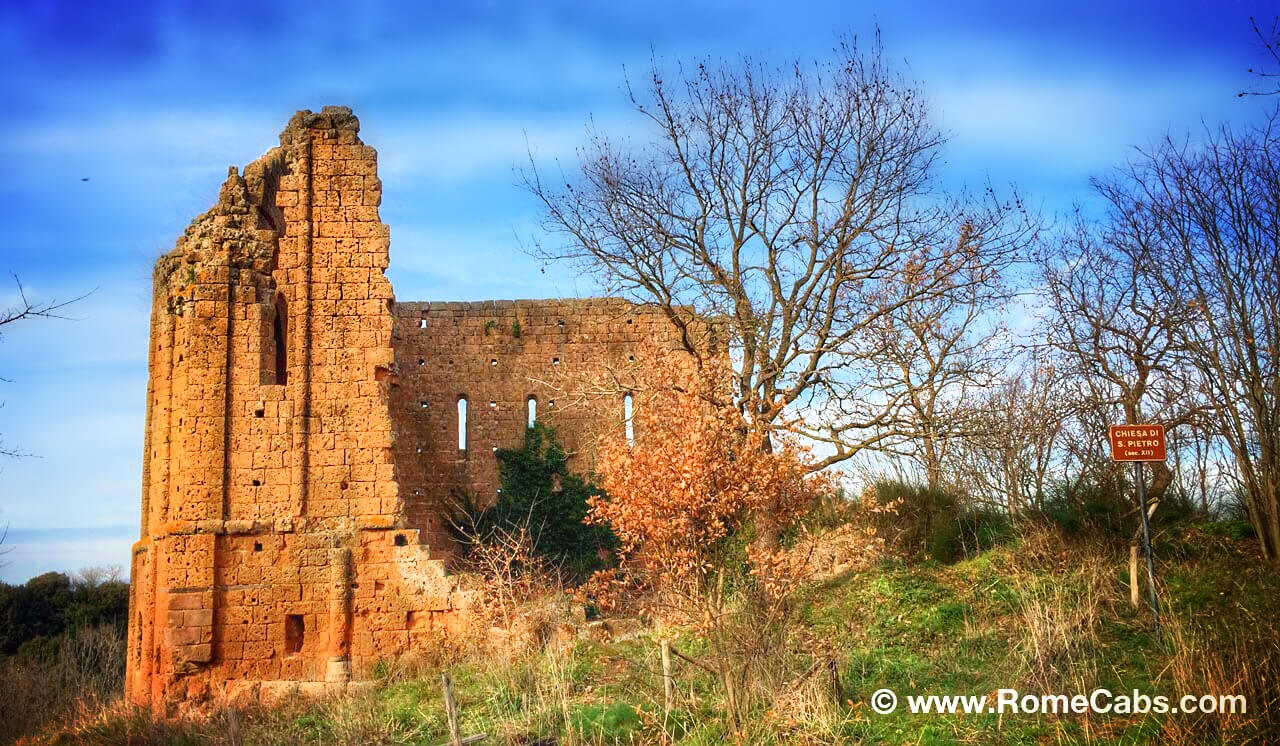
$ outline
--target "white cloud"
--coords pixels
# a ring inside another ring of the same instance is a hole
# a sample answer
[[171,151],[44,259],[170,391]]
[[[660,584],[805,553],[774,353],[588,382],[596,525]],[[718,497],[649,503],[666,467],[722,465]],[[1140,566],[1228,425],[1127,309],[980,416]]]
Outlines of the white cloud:
[[275,136],[287,120],[277,112],[235,112],[200,110],[162,110],[140,115],[127,111],[106,112],[89,122],[79,119],[65,118],[55,122],[32,122],[15,130],[0,145],[0,151],[35,160],[86,157],[96,163],[121,161],[164,162],[170,167],[187,165],[216,156],[220,162],[241,153],[243,158],[251,159],[276,143]]
[[[369,138],[380,154],[380,172],[386,182],[402,184],[452,182],[485,177],[512,183],[517,179],[514,169],[525,167],[531,151],[540,166],[551,164],[557,158],[568,166],[576,162],[575,148],[587,142],[589,121],[579,116],[561,118],[489,111],[469,111],[438,118],[423,117],[419,120],[401,120],[379,128],[377,135]],[[595,120],[595,126],[615,137],[639,133],[637,120],[623,112],[611,112]]]
[[[1228,90],[1226,82],[1188,74],[1189,78],[1148,80],[1140,84],[1124,77],[1067,76],[978,78],[967,80],[944,80],[930,86],[930,95],[939,124],[952,135],[949,152],[957,154],[973,151],[984,154],[1026,159],[1028,166],[1078,174],[1083,170],[1106,168],[1138,146],[1162,135],[1170,127],[1189,126],[1208,105],[1201,105],[1214,90]],[[1169,101],[1182,99],[1187,105],[1178,111],[1170,111]],[[1197,102],[1188,91],[1197,91],[1202,100]]]

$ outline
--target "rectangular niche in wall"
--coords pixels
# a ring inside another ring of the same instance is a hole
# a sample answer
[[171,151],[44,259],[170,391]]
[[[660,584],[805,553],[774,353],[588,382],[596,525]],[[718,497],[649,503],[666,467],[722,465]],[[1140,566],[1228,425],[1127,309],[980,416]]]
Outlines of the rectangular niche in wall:
[[286,655],[293,655],[301,652],[304,640],[305,630],[304,617],[300,614],[288,614],[285,618],[285,651]]

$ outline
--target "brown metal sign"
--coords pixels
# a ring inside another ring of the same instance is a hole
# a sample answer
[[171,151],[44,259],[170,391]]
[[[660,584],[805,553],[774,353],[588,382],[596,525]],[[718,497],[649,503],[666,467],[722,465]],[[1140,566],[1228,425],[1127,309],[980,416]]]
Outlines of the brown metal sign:
[[1119,462],[1145,462],[1166,461],[1165,429],[1163,425],[1145,424],[1110,426],[1109,433],[1112,460]]

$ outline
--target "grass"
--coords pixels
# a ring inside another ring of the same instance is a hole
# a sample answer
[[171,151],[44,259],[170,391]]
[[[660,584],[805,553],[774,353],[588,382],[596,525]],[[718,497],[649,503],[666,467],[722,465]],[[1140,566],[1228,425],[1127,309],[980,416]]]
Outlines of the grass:
[[[1167,555],[1160,560],[1167,632],[1157,640],[1146,608],[1129,608],[1124,548],[1085,543],[1038,531],[954,565],[887,560],[871,570],[848,574],[808,588],[798,600],[801,637],[833,655],[844,699],[836,702],[833,681],[811,650],[781,651],[802,672],[778,687],[774,700],[754,713],[744,733],[727,735],[718,682],[688,663],[677,668],[678,708],[664,715],[658,646],[647,634],[614,642],[579,641],[568,648],[543,650],[507,661],[497,657],[468,661],[451,669],[461,709],[463,734],[488,733],[488,744],[742,743],[995,744],[1278,743],[1280,577],[1254,557],[1252,540],[1190,528],[1177,537],[1165,537]],[[336,700],[293,704],[279,709],[216,713],[210,720],[159,722],[115,703],[73,726],[45,731],[32,743],[437,744],[448,742],[438,672],[429,669],[417,675],[391,672],[369,693]],[[1246,692],[1253,714],[1243,718],[1136,715],[914,715],[903,711],[877,716],[867,705],[871,692],[888,687],[899,694],[987,694],[1006,686],[1025,692],[1086,693],[1097,687],[1154,694]],[[701,640],[686,634],[675,645],[693,658],[703,651]]]

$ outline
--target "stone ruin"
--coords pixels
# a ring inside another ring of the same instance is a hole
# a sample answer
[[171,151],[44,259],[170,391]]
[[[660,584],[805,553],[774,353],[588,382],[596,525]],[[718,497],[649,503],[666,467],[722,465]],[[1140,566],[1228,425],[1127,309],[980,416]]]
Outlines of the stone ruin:
[[386,276],[391,233],[379,217],[381,190],[375,150],[360,142],[358,119],[344,107],[296,113],[272,150],[240,171],[232,166],[214,207],[196,219],[154,269],[140,539],[132,548],[126,696],[161,713],[221,697],[246,703],[343,690],[368,680],[376,663],[444,644],[466,614],[471,591],[448,567],[454,548],[446,522],[451,501],[462,495],[492,501],[499,485],[495,449],[519,447],[527,424],[535,417],[552,423],[580,471],[591,468],[591,432],[622,427],[626,402],[615,396],[578,409],[557,404],[551,381],[558,368],[620,363],[643,341],[672,339],[673,327],[659,311],[615,299],[397,303]]

